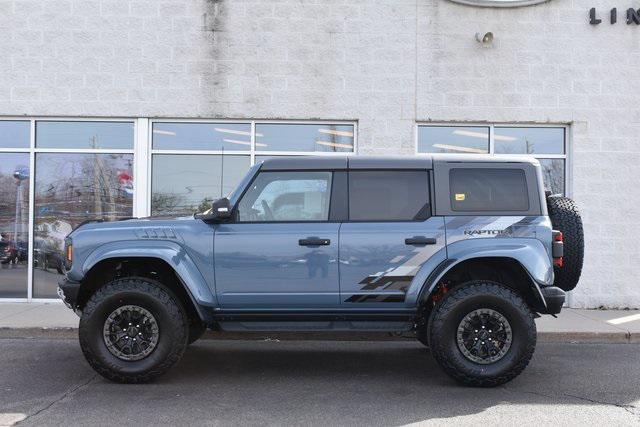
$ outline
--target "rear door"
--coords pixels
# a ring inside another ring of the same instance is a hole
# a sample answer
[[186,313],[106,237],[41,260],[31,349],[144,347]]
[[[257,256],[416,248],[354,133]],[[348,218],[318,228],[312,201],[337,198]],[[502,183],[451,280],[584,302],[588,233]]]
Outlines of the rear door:
[[404,307],[406,291],[423,263],[437,255],[442,260],[446,259],[445,251],[444,219],[431,216],[429,171],[425,169],[403,169],[399,170],[350,170],[348,176],[349,212],[348,221],[342,224],[340,231],[340,270],[341,298],[343,306],[352,308]]

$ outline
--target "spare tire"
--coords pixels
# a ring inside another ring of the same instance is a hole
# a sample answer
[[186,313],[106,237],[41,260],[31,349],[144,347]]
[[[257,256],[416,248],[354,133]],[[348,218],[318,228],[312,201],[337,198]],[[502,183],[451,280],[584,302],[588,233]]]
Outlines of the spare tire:
[[563,267],[554,267],[555,279],[553,284],[567,292],[575,288],[579,280],[583,264],[584,252],[584,237],[582,221],[578,208],[574,201],[570,198],[559,196],[549,196],[547,199],[548,212],[554,229],[562,232],[564,239],[564,245]]

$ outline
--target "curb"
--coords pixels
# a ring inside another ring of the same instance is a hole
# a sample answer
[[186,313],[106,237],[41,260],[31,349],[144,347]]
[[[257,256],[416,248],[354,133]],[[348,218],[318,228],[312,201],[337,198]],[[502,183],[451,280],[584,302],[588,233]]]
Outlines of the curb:
[[[401,341],[412,341],[416,339],[410,335],[398,335],[380,332],[293,332],[277,332],[273,333],[249,332],[244,333],[207,331],[201,339],[208,340],[248,340],[271,341]],[[619,344],[640,343],[640,333],[630,333],[625,331],[615,332],[554,332],[542,331],[537,334],[538,342],[547,343],[596,343]],[[78,329],[73,327],[49,328],[30,327],[24,328],[18,328],[2,327],[0,331],[0,339],[70,339],[77,340]]]

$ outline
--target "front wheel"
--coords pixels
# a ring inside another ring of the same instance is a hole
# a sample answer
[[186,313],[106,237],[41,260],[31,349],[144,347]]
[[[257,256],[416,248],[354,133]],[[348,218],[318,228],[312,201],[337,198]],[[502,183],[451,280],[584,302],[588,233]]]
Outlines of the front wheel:
[[137,383],[149,381],[163,374],[180,360],[186,348],[189,330],[187,316],[179,301],[171,291],[156,281],[144,278],[122,278],[108,283],[93,294],[84,308],[79,325],[79,337],[81,347],[86,359],[95,370],[109,380],[124,383]]
[[521,373],[528,364],[535,350],[536,338],[536,328],[532,312],[524,300],[515,292],[509,288],[496,282],[480,281],[472,281],[450,291],[434,310],[429,326],[429,342],[433,356],[446,373],[461,383],[472,386],[491,387],[506,383]]

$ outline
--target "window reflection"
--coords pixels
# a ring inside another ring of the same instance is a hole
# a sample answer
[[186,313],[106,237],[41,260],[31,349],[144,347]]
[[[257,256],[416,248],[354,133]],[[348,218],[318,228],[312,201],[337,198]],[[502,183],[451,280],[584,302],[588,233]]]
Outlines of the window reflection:
[[30,121],[0,121],[0,148],[29,148],[30,144]]
[[94,122],[84,121],[80,122],[60,121],[37,121],[36,126],[36,147],[41,148],[87,149],[133,149],[134,124],[130,122]]
[[81,154],[37,153],[36,158],[34,224],[34,252],[33,256],[34,274],[34,297],[46,298],[55,297],[57,284],[63,272],[63,257],[64,237],[83,221],[91,219],[114,220],[132,215],[133,199],[133,156],[129,154]]
[[256,151],[288,151],[311,152],[354,152],[354,127],[350,125],[310,124],[266,124],[256,124]]
[[494,148],[496,153],[503,154],[564,154],[564,128],[508,127],[496,127],[494,130]]
[[250,166],[250,157],[241,155],[184,155],[156,154],[153,157],[152,178],[152,215],[191,215],[196,212],[205,210],[210,208],[211,202],[215,199],[226,196],[233,190],[247,172]]
[[30,175],[28,166],[29,162],[29,153],[0,153],[0,298],[27,298],[27,281],[28,243],[29,181]]
[[458,127],[436,126],[420,126],[418,130],[418,151],[421,153],[478,153],[483,154],[489,152],[489,127]]
[[153,148],[167,150],[218,150],[241,151],[250,151],[251,145],[251,125],[246,123],[153,123]]
[[565,190],[565,163],[564,159],[539,159],[542,167],[543,178],[546,191],[549,190],[554,194],[564,194]]

